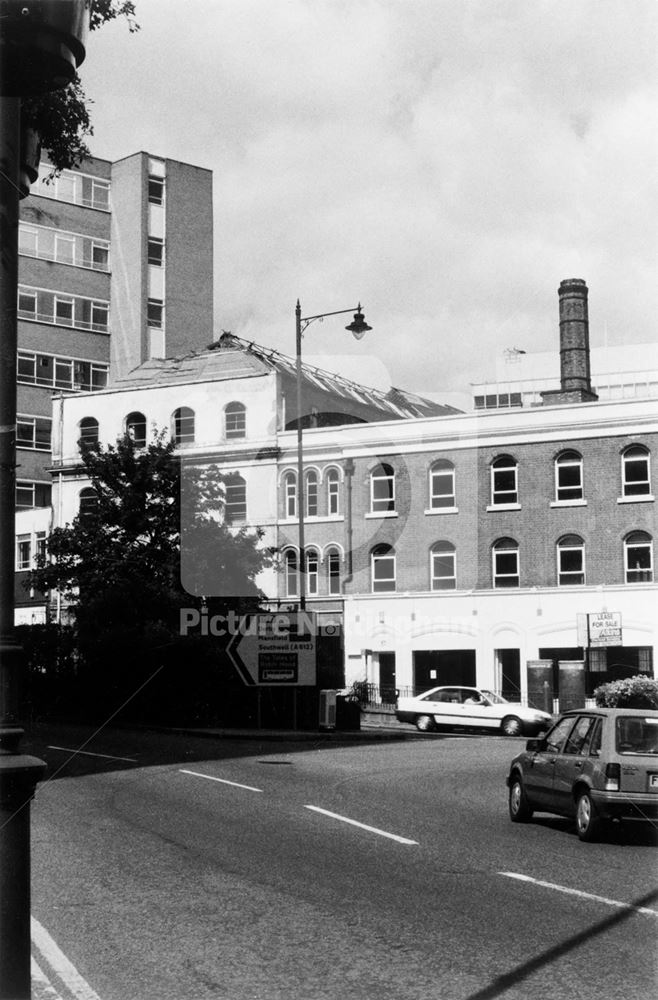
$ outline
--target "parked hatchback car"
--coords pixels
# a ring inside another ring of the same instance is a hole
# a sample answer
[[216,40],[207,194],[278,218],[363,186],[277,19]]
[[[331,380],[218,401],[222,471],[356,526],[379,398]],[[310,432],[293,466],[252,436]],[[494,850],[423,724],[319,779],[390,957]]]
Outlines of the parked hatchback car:
[[586,842],[597,838],[605,821],[630,817],[645,820],[658,819],[658,711],[620,708],[597,708],[566,712],[544,736],[527,741],[526,749],[513,759],[507,779],[510,819],[517,823],[529,821],[536,810],[575,818],[578,837]]
[[399,698],[396,708],[396,716],[399,721],[414,723],[420,731],[427,732],[441,726],[456,728],[483,728],[491,730],[501,730],[505,735],[512,736],[537,733],[549,728],[552,718],[548,713],[524,706],[520,703],[511,702],[488,690],[458,686],[445,686],[431,689],[417,696]]

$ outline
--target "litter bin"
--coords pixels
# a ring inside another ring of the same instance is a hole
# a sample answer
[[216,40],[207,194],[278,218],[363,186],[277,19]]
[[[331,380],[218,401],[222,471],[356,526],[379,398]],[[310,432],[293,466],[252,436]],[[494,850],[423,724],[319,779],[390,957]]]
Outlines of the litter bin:
[[338,693],[336,695],[336,721],[335,726],[336,730],[360,730],[361,710],[360,703],[355,698]]

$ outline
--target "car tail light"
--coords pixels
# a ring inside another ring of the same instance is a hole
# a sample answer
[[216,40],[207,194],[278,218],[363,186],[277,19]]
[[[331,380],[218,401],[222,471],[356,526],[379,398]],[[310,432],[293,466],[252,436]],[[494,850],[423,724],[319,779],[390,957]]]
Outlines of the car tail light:
[[621,771],[619,763],[609,763],[606,765],[605,778],[605,791],[620,791],[620,781]]

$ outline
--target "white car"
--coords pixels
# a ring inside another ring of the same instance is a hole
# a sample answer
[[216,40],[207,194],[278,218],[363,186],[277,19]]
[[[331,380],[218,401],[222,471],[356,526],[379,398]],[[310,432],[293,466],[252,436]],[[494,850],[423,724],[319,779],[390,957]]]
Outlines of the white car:
[[413,723],[421,732],[430,732],[438,726],[501,730],[506,736],[533,735],[549,728],[552,718],[550,714],[515,702],[509,702],[493,692],[470,687],[447,686],[434,688],[415,697],[402,697],[397,700],[396,713],[397,721]]

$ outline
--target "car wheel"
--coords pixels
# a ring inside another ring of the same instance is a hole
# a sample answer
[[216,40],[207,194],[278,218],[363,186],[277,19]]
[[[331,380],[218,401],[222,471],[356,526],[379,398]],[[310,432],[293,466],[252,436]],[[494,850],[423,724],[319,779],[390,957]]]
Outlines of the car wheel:
[[434,729],[434,725],[432,717],[428,715],[420,715],[416,717],[416,721],[415,723],[418,730],[422,732],[429,732]]
[[501,727],[503,733],[507,736],[513,737],[521,735],[522,731],[522,722],[518,717],[512,716],[507,716],[502,720]]
[[601,821],[596,812],[596,809],[588,792],[581,792],[578,797],[576,805],[576,826],[578,837],[583,841],[590,842],[596,839],[600,832],[601,825]]
[[533,815],[533,810],[528,802],[526,794],[521,778],[516,774],[511,781],[509,793],[509,812],[512,822],[521,823],[529,821]]

